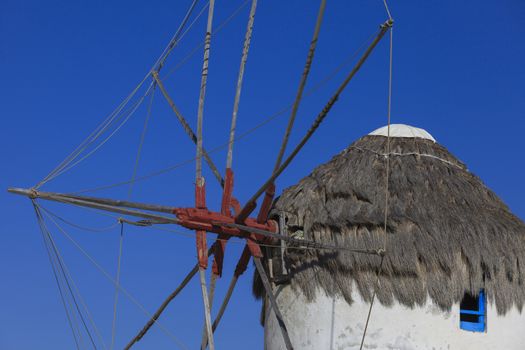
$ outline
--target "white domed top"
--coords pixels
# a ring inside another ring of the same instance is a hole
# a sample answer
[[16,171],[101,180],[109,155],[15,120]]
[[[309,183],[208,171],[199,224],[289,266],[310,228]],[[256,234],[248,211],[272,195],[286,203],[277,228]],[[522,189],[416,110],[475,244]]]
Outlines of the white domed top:
[[[403,124],[390,124],[390,137],[397,137],[416,138],[414,137],[426,139],[436,142],[432,135],[423,129]],[[368,134],[373,135],[388,136],[388,126],[384,126]]]

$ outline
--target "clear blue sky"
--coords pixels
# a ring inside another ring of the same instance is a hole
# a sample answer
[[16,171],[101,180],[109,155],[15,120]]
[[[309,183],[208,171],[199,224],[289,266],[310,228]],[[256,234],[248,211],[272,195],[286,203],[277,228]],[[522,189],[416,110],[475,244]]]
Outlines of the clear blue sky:
[[[86,137],[144,76],[175,31],[190,1],[35,1],[3,0],[0,4],[0,93],[2,172],[0,188],[12,186],[32,187]],[[392,122],[410,124],[427,129],[437,140],[462,160],[521,217],[525,219],[525,168],[523,164],[525,145],[525,4],[520,0],[486,1],[392,1],[390,5],[395,20]],[[0,349],[72,349],[74,345],[30,202],[3,192],[0,201],[3,211],[0,251]],[[246,131],[293,100],[318,8],[318,1],[260,1],[239,114],[238,132]],[[361,136],[386,123],[388,44],[383,40],[309,144],[278,182],[278,191],[294,183]],[[122,285],[152,312],[195,262],[194,239],[188,236],[145,228],[126,227],[122,268]],[[308,87],[317,84],[354,52],[387,17],[379,1],[329,1]],[[209,149],[226,142],[243,37],[249,6],[245,6],[212,41],[208,91],[205,111],[204,144]],[[110,142],[77,167],[42,188],[52,191],[73,191],[129,179],[146,111],[143,106]],[[285,114],[238,142],[234,151],[235,195],[243,202],[270,173],[286,121]],[[141,176],[194,157],[194,149],[159,93],[154,100],[139,170]],[[252,267],[240,282],[215,338],[218,349],[263,349],[263,330],[259,323],[260,304],[251,295]],[[52,232],[64,258],[107,343],[111,333],[113,287],[56,228]],[[162,176],[135,184],[132,199],[172,205],[192,205],[194,167],[192,162]],[[195,349],[200,340],[203,315],[196,278],[160,319],[187,347]],[[166,81],[167,88],[189,120],[195,126],[202,54],[201,50]],[[64,225],[65,229],[110,273],[115,274],[119,232],[117,227],[101,232],[87,232]],[[350,65],[302,103],[291,143],[296,144],[346,71]],[[143,313],[121,294],[118,311],[117,348],[121,348],[147,320]],[[102,228],[116,222],[91,211],[44,203],[47,208],[80,225]],[[205,25],[203,15],[169,58],[164,74],[172,68],[203,39]],[[140,349],[165,349],[177,346],[156,326],[136,347]],[[216,301],[221,299],[243,244],[230,243],[223,279],[219,283]],[[215,27],[229,16],[241,1],[217,1]],[[218,209],[220,192],[208,172],[209,206]],[[127,186],[93,193],[93,195],[126,198]],[[225,151],[212,154],[223,170]]]

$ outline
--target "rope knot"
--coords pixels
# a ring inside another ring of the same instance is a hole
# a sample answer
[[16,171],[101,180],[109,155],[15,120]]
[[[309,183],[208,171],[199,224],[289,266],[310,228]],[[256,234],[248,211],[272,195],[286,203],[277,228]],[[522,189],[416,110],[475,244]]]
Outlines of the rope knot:
[[38,192],[35,188],[31,188],[30,190],[29,188],[29,194],[28,196],[30,199],[34,199],[38,198]]
[[389,19],[379,27],[383,28],[392,28],[394,22],[392,18]]

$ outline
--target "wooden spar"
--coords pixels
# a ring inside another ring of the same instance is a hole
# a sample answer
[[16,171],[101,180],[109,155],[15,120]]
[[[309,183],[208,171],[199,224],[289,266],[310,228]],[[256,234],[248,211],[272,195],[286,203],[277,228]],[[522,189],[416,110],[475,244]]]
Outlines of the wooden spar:
[[[215,331],[218,326],[228,304],[238,279],[238,276],[234,275],[231,280],[230,284],[225,297],[216,317],[213,322],[212,327],[212,332],[216,332]],[[206,334],[206,333],[203,334],[204,338],[201,344],[201,350],[205,350],[208,344],[208,340]]]
[[[246,271],[249,261],[251,257],[251,253],[248,245],[245,245],[241,256],[237,264],[231,281],[227,292],[225,296],[218,312],[212,326],[212,331],[215,332],[220,322],[232,295],[237,282],[240,275]],[[207,346],[207,338],[202,346],[201,344],[201,350],[205,350]]]
[[[198,264],[195,265],[186,276],[181,283],[164,301],[160,306],[155,313],[142,329],[127,345],[124,349],[127,350],[129,349],[144,336],[153,325],[163,312],[171,301],[181,292],[198,271]],[[208,254],[213,254],[213,247],[209,249]]]
[[[289,137],[295,120],[298,109],[310,70],[318,40],[318,38],[322,22],[326,5],[326,0],[321,0],[313,35],[303,71],[292,109],[279,151],[273,171],[276,172],[280,165],[287,146]],[[266,193],[263,200],[257,217],[259,222],[263,222],[266,221],[269,214],[275,193],[275,185],[272,183],[265,188]],[[243,223],[243,219],[239,219],[239,223]]]
[[[187,121],[182,114],[175,104],[173,100],[168,93],[164,85],[160,79],[157,71],[152,71],[151,74],[169,105],[184,129],[186,133],[195,144],[197,144],[197,137],[191,128]],[[214,175],[219,182],[222,187],[224,187],[224,180],[221,175],[218,169],[207,152],[203,147],[202,151],[202,155],[212,171]]]
[[[204,105],[208,72],[209,56],[210,49],[213,18],[215,1],[211,0],[209,2],[207,26],[205,36],[204,53],[201,80],[197,118],[196,168],[195,187],[195,204],[196,208],[206,208],[205,193],[205,181],[202,175],[203,137],[203,123]],[[207,246],[206,239],[206,231],[202,230],[196,230],[196,238],[198,257],[200,283],[204,307],[205,325],[210,350],[214,350],[214,344],[212,328],[211,313],[208,292],[207,292],[205,271],[208,261],[208,255],[205,250]]]
[[281,165],[247,202],[237,217],[237,222],[241,223],[252,213],[256,206],[256,201],[267,188],[273,184],[275,180],[286,168],[314,133],[325,118],[345,88],[362,66],[373,50],[388,30],[392,27],[393,21],[390,19],[383,24],[381,26],[379,33],[363,54],[360,59],[336,91],[316,118],[308,131],[300,142],[292,152]]
[[241,230],[253,233],[262,236],[273,239],[277,241],[279,240],[289,242],[289,248],[298,247],[302,247],[315,249],[338,250],[345,250],[354,252],[359,253],[380,255],[384,254],[382,249],[375,250],[369,249],[354,249],[349,247],[345,247],[332,245],[316,242],[311,240],[303,239],[298,239],[280,234],[256,228],[234,223],[216,223],[223,226],[237,228]]
[[277,171],[281,163],[288,141],[295,119],[302,96],[310,70],[318,40],[319,34],[326,5],[326,0],[321,0],[320,8],[319,9],[314,31],[307,57],[297,92],[296,96],[282,142],[273,171]]
[[[212,273],[210,279],[208,301],[210,312],[211,310],[213,305],[216,283],[219,276],[213,272]],[[202,332],[201,343],[201,349],[205,349],[207,345],[207,336],[208,332],[206,323],[204,323]],[[212,326],[212,332],[214,331],[213,328],[213,323]]]
[[[83,196],[76,196],[77,198],[68,197],[59,193],[43,192],[27,189],[13,188],[9,188],[8,192],[21,195],[24,195],[32,199],[37,198],[75,205],[77,206],[86,207],[122,214],[139,217],[152,220],[161,223],[167,223],[180,224],[180,220],[176,218],[163,216],[125,208],[122,208],[110,203],[119,201],[100,199],[98,202],[90,201],[87,196],[86,199],[79,199]],[[133,203],[133,208],[148,210],[153,210],[150,205],[138,203],[128,202],[129,203]]]
[[201,180],[202,174],[202,141],[203,121],[204,105],[206,90],[208,72],[209,56],[211,40],[212,25],[215,0],[209,0],[209,6],[207,26],[205,37],[204,52],[201,80],[199,99],[197,118],[197,131],[196,174],[196,181],[198,184]]
[[254,256],[253,259],[255,263],[256,268],[260,276],[268,298],[270,301],[272,309],[273,310],[279,324],[284,341],[287,350],[294,350],[285,324],[282,315],[280,311],[271,286],[263,266],[261,262],[259,257]]
[[225,311],[237,282],[239,276],[236,274],[234,274],[231,281],[226,294],[223,302],[212,325],[212,330],[215,331],[219,324]]
[[159,205],[153,204],[140,203],[122,200],[116,200],[104,198],[85,196],[63,193],[57,193],[58,196],[66,198],[76,199],[98,203],[102,204],[106,204],[119,207],[125,207],[145,210],[166,213],[172,214],[175,208],[170,206]]
[[193,268],[187,275],[182,282],[177,288],[177,289],[168,296],[155,313],[151,318],[136,336],[128,343],[124,349],[127,350],[129,349],[144,336],[157,320],[168,305],[180,292],[184,288],[197,272],[199,268],[197,263]]
[[201,289],[202,294],[203,298],[204,309],[205,321],[205,326],[207,337],[209,340],[209,344],[210,350],[214,350],[214,344],[212,326],[211,315],[211,311],[207,289],[206,284],[206,280],[205,269],[199,266],[199,273]]
[[232,165],[233,147],[235,136],[235,130],[236,126],[237,116],[241,93],[244,73],[245,67],[247,61],[250,45],[255,15],[257,4],[257,0],[252,0],[252,3],[249,15],[249,18],[245,35],[243,50],[239,71],[233,109],[231,126],[230,131],[228,148],[226,169],[231,169]]

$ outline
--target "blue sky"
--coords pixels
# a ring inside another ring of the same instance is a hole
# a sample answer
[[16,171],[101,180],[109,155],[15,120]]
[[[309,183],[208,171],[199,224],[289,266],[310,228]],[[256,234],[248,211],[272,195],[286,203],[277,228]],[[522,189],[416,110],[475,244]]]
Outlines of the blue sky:
[[[1,138],[2,165],[1,187],[30,187],[38,182],[86,137],[147,73],[179,24],[190,1],[25,1],[3,0],[0,5]],[[523,164],[525,117],[525,4],[518,0],[490,1],[398,1],[390,4],[395,22],[392,121],[425,128],[497,193],[520,218],[525,218],[525,168]],[[71,349],[74,345],[30,201],[4,193],[0,198],[4,216],[1,221],[0,270],[3,281],[0,296],[0,349]],[[295,95],[318,8],[318,1],[260,1],[239,112],[238,132],[245,132],[291,102]],[[278,192],[291,185],[363,135],[386,123],[388,41],[383,39],[312,140],[278,181]],[[192,234],[178,228],[176,233],[147,228],[125,227],[121,284],[152,312],[192,266],[196,256]],[[329,1],[307,90],[322,81],[361,46],[387,17],[381,1]],[[209,150],[226,142],[248,9],[244,6],[212,40],[209,80],[204,121],[204,144]],[[79,165],[42,187],[50,191],[76,191],[130,179],[146,112],[145,102],[127,124],[103,147]],[[244,202],[270,173],[286,123],[285,113],[238,142],[234,148],[235,195]],[[138,174],[143,175],[192,159],[194,149],[159,92],[154,98]],[[111,333],[113,287],[75,247],[50,223],[55,240],[107,344]],[[260,303],[251,296],[252,267],[241,279],[230,306],[215,337],[218,349],[263,349],[263,330],[259,323]],[[194,165],[190,162],[173,171],[134,185],[132,200],[184,206],[192,204]],[[196,278],[163,314],[161,321],[186,347],[195,348],[200,341],[203,316]],[[195,126],[202,54],[200,50],[165,80],[166,87],[189,120]],[[119,232],[118,226],[101,232],[89,232],[61,224],[110,274],[115,274]],[[346,67],[303,100],[290,144],[296,144],[352,64]],[[145,322],[146,316],[122,294],[118,307],[117,348],[121,348]],[[115,219],[90,211],[44,202],[44,207],[75,223],[94,228],[114,227]],[[171,55],[163,72],[168,74],[204,37],[205,21],[202,15]],[[242,247],[242,242],[229,243],[224,276],[219,282],[216,300],[221,300]],[[178,346],[156,326],[136,347],[162,349]],[[221,24],[242,2],[217,2],[214,26]],[[209,207],[217,210],[220,202],[218,187],[207,169]],[[129,187],[123,186],[88,194],[126,199]],[[220,168],[224,168],[226,152],[222,149],[212,154]]]

